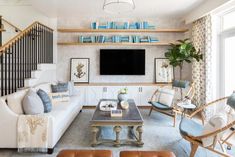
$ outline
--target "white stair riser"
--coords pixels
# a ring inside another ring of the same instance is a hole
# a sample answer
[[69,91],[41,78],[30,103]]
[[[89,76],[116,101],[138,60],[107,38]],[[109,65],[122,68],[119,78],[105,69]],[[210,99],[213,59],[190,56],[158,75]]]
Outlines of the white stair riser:
[[27,79],[25,79],[25,87],[30,87],[35,86],[38,82],[42,74],[46,71],[54,70],[56,69],[56,65],[54,64],[38,64],[38,70],[34,71],[32,71],[31,76],[33,78]]
[[51,70],[56,69],[56,65],[54,64],[38,64],[38,70]]
[[36,85],[36,84],[38,80],[38,79],[33,78],[35,79],[32,78],[30,79],[26,79],[25,82],[25,87],[31,87],[35,85]]

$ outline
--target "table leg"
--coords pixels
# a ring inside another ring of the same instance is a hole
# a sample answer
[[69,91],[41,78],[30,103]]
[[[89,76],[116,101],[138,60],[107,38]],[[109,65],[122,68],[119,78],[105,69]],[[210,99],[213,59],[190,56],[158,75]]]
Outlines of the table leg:
[[142,147],[144,143],[143,144],[142,137],[143,130],[142,126],[138,126],[136,129],[137,133],[138,131],[139,137],[137,141],[137,145],[141,147]]
[[96,146],[98,142],[97,141],[97,134],[99,130],[99,128],[95,126],[93,126],[92,129],[93,136],[93,140],[91,146],[94,147]]
[[131,139],[135,139],[136,135],[135,137],[134,129],[134,126],[128,126],[128,137]]
[[114,130],[116,134],[116,139],[114,143],[114,146],[119,147],[121,143],[120,142],[120,133],[122,129],[120,126],[116,126],[115,125]]

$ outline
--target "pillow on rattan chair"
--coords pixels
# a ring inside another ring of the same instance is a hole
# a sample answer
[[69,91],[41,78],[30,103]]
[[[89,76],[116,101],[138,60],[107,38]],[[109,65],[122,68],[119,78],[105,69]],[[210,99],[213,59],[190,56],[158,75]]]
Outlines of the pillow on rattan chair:
[[172,104],[174,97],[175,91],[171,89],[164,88],[160,88],[158,94],[156,96],[155,102],[156,100],[156,102],[162,104],[160,105],[164,105],[169,108],[170,107],[171,107],[173,103]]
[[[227,121],[227,115],[225,114],[219,114],[212,116],[208,122],[209,123],[206,123],[204,127],[203,134],[206,134],[212,132],[216,130],[224,127],[225,125],[226,127]],[[213,144],[214,138],[216,136],[209,136],[211,137],[203,138],[202,140],[204,148],[205,147],[209,146]],[[223,134],[223,133],[223,132],[216,135],[217,137],[215,138],[219,139]]]

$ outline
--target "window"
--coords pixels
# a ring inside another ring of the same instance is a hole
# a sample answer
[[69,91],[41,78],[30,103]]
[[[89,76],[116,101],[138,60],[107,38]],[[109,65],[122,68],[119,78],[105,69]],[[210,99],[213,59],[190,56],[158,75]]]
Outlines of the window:
[[231,94],[234,89],[235,91],[235,69],[234,71],[235,63],[235,35],[234,33],[231,37],[227,37],[227,36],[223,38],[224,48],[223,47],[224,57],[224,91],[224,95],[226,96]]
[[235,63],[235,13],[235,9],[233,9],[226,13],[217,15],[217,21],[213,23],[219,26],[216,30],[217,39],[215,43],[216,47],[213,48],[217,51],[216,54],[216,58],[213,63],[217,66],[215,71],[214,77],[215,75],[217,80],[216,83],[216,92],[217,98],[221,97],[228,96],[235,90],[235,69],[234,71]]
[[231,11],[233,12],[230,12],[222,16],[223,26],[223,30],[231,29],[231,28],[235,27],[235,11]]

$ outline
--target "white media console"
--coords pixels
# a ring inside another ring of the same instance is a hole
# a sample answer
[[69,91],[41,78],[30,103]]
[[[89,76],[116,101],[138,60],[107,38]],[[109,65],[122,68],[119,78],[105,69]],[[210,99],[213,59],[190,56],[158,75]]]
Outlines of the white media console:
[[143,83],[91,83],[89,84],[80,84],[76,85],[76,87],[79,91],[80,96],[81,95],[84,107],[85,106],[96,106],[98,103],[100,99],[117,99],[117,96],[120,89],[127,87],[128,89],[128,98],[133,99],[138,106],[150,106],[148,103],[154,91],[158,88],[164,86],[171,86],[168,84],[163,84]]

